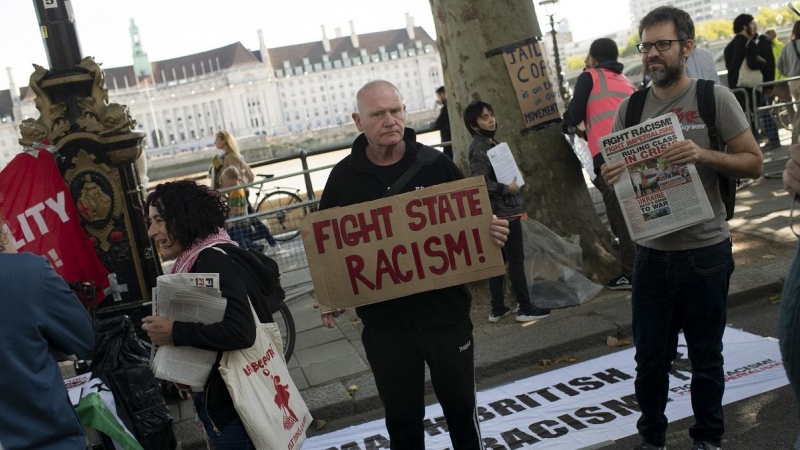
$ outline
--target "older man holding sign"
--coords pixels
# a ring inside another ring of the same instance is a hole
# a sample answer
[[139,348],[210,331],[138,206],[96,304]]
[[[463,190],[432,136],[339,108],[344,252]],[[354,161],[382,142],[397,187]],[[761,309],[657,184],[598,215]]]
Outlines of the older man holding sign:
[[[472,325],[470,318],[471,295],[462,283],[503,273],[500,250],[508,233],[508,221],[492,218],[485,186],[480,179],[465,180],[456,165],[437,151],[416,142],[415,131],[405,128],[405,110],[399,90],[387,81],[377,80],[364,85],[357,94],[357,110],[352,116],[361,135],[354,141],[351,154],[334,167],[321,197],[320,210],[303,221],[304,242],[317,291],[322,290],[323,325],[332,327],[342,305],[354,306],[364,325],[362,340],[386,413],[386,424],[393,448],[424,449],[424,366],[428,364],[435,393],[443,408],[454,449],[482,449],[476,412]],[[332,254],[340,258],[338,264],[329,262]]]

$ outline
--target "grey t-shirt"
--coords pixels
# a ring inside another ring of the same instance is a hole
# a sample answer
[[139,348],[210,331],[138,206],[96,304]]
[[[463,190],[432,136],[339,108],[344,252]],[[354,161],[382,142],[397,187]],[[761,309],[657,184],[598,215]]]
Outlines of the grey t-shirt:
[[[726,212],[719,192],[717,171],[697,163],[697,169],[715,216],[709,220],[655,239],[639,241],[638,244],[649,248],[666,251],[676,251],[700,248],[722,242],[730,237],[729,226],[725,220]],[[696,91],[696,80],[691,80],[690,84],[678,95],[668,100],[660,100],[654,97],[652,89],[648,92],[642,116],[642,120],[673,112],[677,115],[680,122],[684,138],[693,141],[702,148],[709,149],[710,143],[706,126],[697,110]],[[727,87],[715,85],[716,114],[717,128],[723,141],[728,142],[749,128],[748,122],[739,104],[732,93]],[[625,99],[619,106],[612,131],[624,129],[624,119],[629,99]]]

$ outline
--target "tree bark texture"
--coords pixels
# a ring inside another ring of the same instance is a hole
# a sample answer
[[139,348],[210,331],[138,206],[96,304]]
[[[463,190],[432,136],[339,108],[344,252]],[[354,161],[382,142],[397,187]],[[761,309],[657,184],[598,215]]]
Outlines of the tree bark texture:
[[[596,213],[577,158],[563,136],[559,124],[521,136],[520,131],[525,128],[517,97],[502,55],[485,58],[486,51],[542,35],[531,0],[430,0],[436,27],[437,40],[443,67],[452,133],[454,157],[458,165],[468,174],[468,148],[471,138],[463,120],[464,109],[473,100],[482,100],[493,106],[498,125],[496,139],[509,144],[526,183],[524,188],[529,216],[562,236],[579,235],[585,268],[593,279],[604,282],[620,273],[617,252],[612,245],[613,237]],[[552,83],[557,90],[557,80]]]

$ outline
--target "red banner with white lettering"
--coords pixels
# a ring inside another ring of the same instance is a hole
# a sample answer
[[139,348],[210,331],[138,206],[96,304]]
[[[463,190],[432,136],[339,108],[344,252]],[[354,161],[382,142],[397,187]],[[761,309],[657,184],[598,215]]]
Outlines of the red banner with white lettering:
[[69,283],[88,282],[97,286],[97,301],[101,302],[105,297],[104,290],[109,286],[108,271],[101,263],[91,242],[82,228],[73,199],[52,155],[46,151],[38,151],[18,154],[0,173],[0,214],[5,220],[4,230],[10,238],[10,243],[20,252],[28,252],[46,257],[57,273]]

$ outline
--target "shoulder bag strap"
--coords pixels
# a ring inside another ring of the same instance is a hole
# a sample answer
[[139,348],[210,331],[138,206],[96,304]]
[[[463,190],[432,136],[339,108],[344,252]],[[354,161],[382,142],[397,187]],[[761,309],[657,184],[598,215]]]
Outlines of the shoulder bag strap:
[[399,193],[419,171],[424,166],[434,161],[438,157],[442,155],[442,153],[427,146],[423,146],[418,149],[415,161],[412,164],[390,187],[384,194],[382,197],[388,197]]

